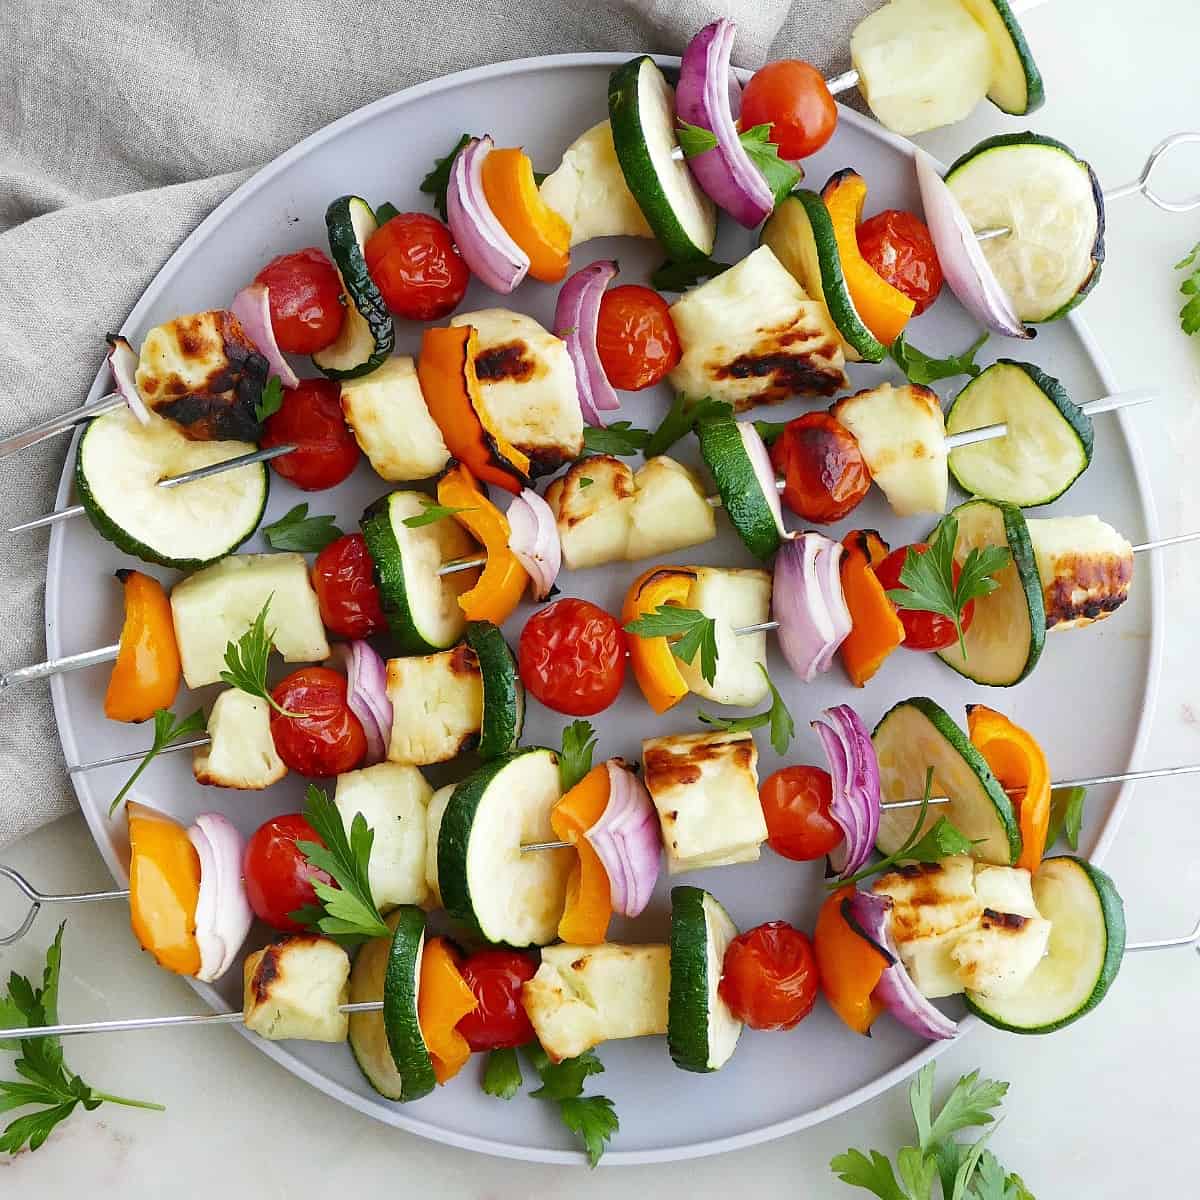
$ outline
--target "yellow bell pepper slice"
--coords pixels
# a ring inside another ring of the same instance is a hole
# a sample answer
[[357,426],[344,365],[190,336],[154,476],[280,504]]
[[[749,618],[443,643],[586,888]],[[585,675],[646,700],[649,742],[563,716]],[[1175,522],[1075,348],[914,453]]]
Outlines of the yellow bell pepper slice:
[[104,700],[104,712],[109,719],[128,722],[149,720],[157,710],[168,708],[173,704],[181,680],[181,664],[169,598],[164,587],[155,579],[137,570],[118,570],[116,574],[124,589],[125,614],[118,652]]
[[130,913],[132,928],[140,944],[165,969],[186,976],[194,976],[201,966],[200,950],[195,934],[195,917],[200,885],[200,861],[185,829],[173,819],[146,806],[131,801],[126,807],[130,845]]
[[886,1008],[873,994],[889,964],[880,951],[849,924],[842,913],[842,903],[853,895],[854,887],[848,886],[839,889],[827,898],[819,912],[813,936],[813,947],[822,991],[833,1010],[852,1031],[868,1036],[873,1023]]
[[516,244],[529,256],[529,275],[543,282],[554,283],[564,278],[569,267],[570,227],[560,215],[543,202],[538,191],[531,160],[520,148],[498,148],[491,151],[482,162],[482,179],[485,196],[492,211]]
[[471,989],[458,970],[458,956],[445,938],[437,937],[426,940],[423,951],[418,988],[418,1023],[432,1062],[435,1076],[439,1084],[443,1084],[459,1072],[469,1059],[471,1051],[467,1039],[455,1029],[459,1021],[477,1008],[478,1003]]
[[609,801],[610,781],[608,768],[603,763],[595,767],[553,806],[550,815],[551,828],[559,839],[571,843],[579,856],[568,880],[566,905],[558,926],[558,936],[564,942],[581,945],[594,945],[604,942],[613,911],[610,880],[601,860],[585,834],[602,816]]
[[[905,640],[905,632],[894,605],[872,569],[887,553],[886,546],[874,531],[854,530],[843,540],[844,551],[840,571],[844,596],[852,622],[852,629],[839,648],[844,668],[855,687],[862,687],[874,675],[886,659]],[[882,546],[882,553],[876,556],[875,545]]]
[[[647,702],[656,713],[666,712],[689,692],[666,637],[642,638],[631,635],[628,639],[630,663],[636,680]],[[665,604],[685,605],[695,575],[683,568],[664,566],[649,569],[635,580],[626,594],[621,615],[622,626],[629,623]]]

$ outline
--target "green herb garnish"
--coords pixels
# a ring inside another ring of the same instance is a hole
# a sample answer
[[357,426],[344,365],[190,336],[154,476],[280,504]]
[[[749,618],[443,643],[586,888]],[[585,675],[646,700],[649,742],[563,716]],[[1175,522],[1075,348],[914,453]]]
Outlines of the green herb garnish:
[[581,477],[578,481],[578,485],[581,490],[590,487],[594,482],[593,478],[585,477]]
[[982,370],[974,361],[976,354],[988,339],[989,334],[985,332],[959,355],[951,355],[944,358],[936,358],[926,354],[907,342],[903,333],[898,335],[888,352],[912,384],[927,385],[938,380],[963,375],[978,376]]
[[1175,269],[1188,272],[1180,283],[1179,291],[1187,298],[1180,311],[1180,324],[1184,333],[1190,335],[1200,332],[1200,243],[1197,243],[1185,257],[1175,264]]
[[445,506],[423,496],[419,502],[423,510],[420,514],[414,515],[404,519],[402,523],[408,528],[418,528],[430,525],[459,513],[475,511],[474,507],[459,507]]
[[629,420],[621,420],[607,426],[585,426],[583,437],[586,454],[604,454],[618,456],[633,456],[642,451],[650,436],[649,431],[633,426]]
[[704,280],[718,275],[729,269],[732,264],[707,258],[700,258],[678,263],[669,260],[664,262],[650,276],[652,286],[659,291],[681,292]]
[[276,522],[263,528],[263,532],[269,543],[275,550],[305,553],[318,553],[343,535],[331,516],[326,514],[308,517],[308,504],[303,502],[290,510]]
[[490,1051],[486,1060],[482,1082],[482,1091],[499,1099],[508,1100],[516,1096],[522,1086],[523,1078],[519,1060],[516,1049],[509,1047]]
[[1045,845],[1047,849],[1053,847],[1064,833],[1068,844],[1073,851],[1078,849],[1080,833],[1086,797],[1086,788],[1079,786],[1052,789],[1051,795],[1051,809]]
[[700,656],[700,672],[706,683],[713,684],[718,656],[715,620],[700,611],[670,604],[661,604],[654,612],[645,613],[624,625],[625,631],[642,638],[665,637],[672,639],[669,643],[672,654],[683,662],[693,665],[698,652]]
[[663,454],[683,437],[694,429],[704,420],[723,417],[732,417],[733,411],[731,404],[706,397],[692,401],[678,392],[660,426],[651,434],[644,448],[646,459]]
[[169,745],[191,735],[203,732],[206,728],[206,718],[202,709],[198,709],[178,722],[172,712],[160,708],[154,715],[154,727],[153,744],[111,803],[108,813],[110,817],[151,762]]
[[225,655],[226,669],[220,673],[220,679],[233,687],[264,700],[280,715],[291,718],[301,715],[284,709],[274,700],[266,681],[268,660],[274,645],[274,630],[268,633],[265,627],[266,618],[273,597],[272,593],[245,634],[237,642],[228,642]]
[[419,186],[420,191],[433,197],[433,203],[443,221],[448,220],[446,195],[454,161],[458,154],[472,139],[472,135],[464,132],[446,157],[436,159],[433,169],[426,174]]
[[589,1076],[604,1072],[604,1067],[592,1050],[575,1058],[553,1063],[539,1045],[533,1043],[525,1049],[526,1057],[541,1080],[541,1086],[529,1094],[557,1104],[563,1124],[580,1138],[587,1153],[590,1166],[596,1166],[613,1135],[620,1129],[612,1100],[603,1096],[582,1096],[583,1083]]
[[701,710],[697,714],[698,721],[727,731],[747,731],[769,725],[771,744],[778,755],[785,755],[794,734],[794,721],[786,705],[763,664],[759,663],[759,667],[767,681],[772,698],[770,708],[763,712],[740,718],[729,718],[711,715]]
[[382,226],[393,218],[399,215],[399,211],[393,203],[385,202],[376,209],[375,216],[377,226]]
[[559,773],[561,790],[565,794],[589,773],[592,768],[593,754],[597,741],[592,725],[587,720],[576,720],[563,729],[559,757]]
[[256,419],[260,424],[273,415],[282,407],[283,393],[281,382],[277,376],[271,376],[263,387],[260,398],[255,405],[255,413]]

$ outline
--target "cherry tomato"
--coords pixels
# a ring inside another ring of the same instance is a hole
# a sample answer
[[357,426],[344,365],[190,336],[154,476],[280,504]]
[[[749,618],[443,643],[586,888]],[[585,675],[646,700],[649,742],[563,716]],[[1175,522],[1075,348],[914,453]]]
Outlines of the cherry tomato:
[[461,1019],[456,1028],[466,1039],[473,1053],[522,1046],[534,1039],[534,1031],[520,999],[522,985],[535,974],[538,964],[527,955],[505,949],[489,949],[471,955],[459,965],[459,971],[478,1001],[478,1008]]
[[762,1030],[786,1030],[794,1027],[812,1011],[818,990],[819,979],[811,942],[805,934],[784,921],[771,921],[737,936],[726,949],[719,993],[736,1017],[752,1028]]
[[360,450],[343,417],[340,401],[340,387],[335,381],[323,379],[301,380],[298,387],[285,391],[281,408],[265,420],[260,447],[265,448],[286,443],[296,444],[297,450],[270,461],[272,469],[304,491],[316,491],[334,487],[350,475],[359,460]]
[[382,608],[380,593],[374,577],[374,563],[360,532],[340,537],[322,550],[315,559],[311,573],[323,624],[332,632],[344,637],[361,639],[387,630],[387,623]]
[[829,773],[815,766],[799,765],[778,770],[766,779],[760,789],[760,798],[768,830],[768,843],[777,854],[795,861],[809,861],[826,857],[843,839],[844,833],[831,816],[832,782]]
[[519,670],[524,685],[541,703],[561,713],[578,716],[594,715],[611,705],[625,680],[626,635],[615,619],[593,603],[567,597],[554,602],[534,614],[524,628],[519,641]]
[[342,284],[335,267],[325,253],[315,246],[279,256],[266,265],[255,277],[255,282],[266,285],[273,332],[280,349],[287,353],[312,354],[332,344],[340,333],[345,315],[342,299]]
[[943,272],[928,228],[916,215],[903,210],[887,210],[872,217],[858,226],[856,235],[860,251],[877,274],[915,302],[913,315],[918,316],[934,303],[943,285]]
[[387,221],[366,241],[365,252],[367,268],[391,310],[401,317],[416,321],[434,320],[446,316],[459,305],[470,281],[470,271],[454,244],[449,228],[433,217],[422,213],[400,213]]
[[255,915],[275,929],[286,932],[298,932],[304,928],[288,915],[318,901],[313,885],[313,879],[333,886],[334,881],[326,872],[309,864],[296,845],[297,841],[324,843],[301,813],[292,813],[270,819],[257,829],[247,843],[243,861],[243,875],[247,897]]
[[755,73],[743,91],[740,114],[740,126],[743,130],[762,124],[771,124],[770,140],[777,145],[780,157],[793,160],[813,154],[828,142],[837,124],[837,106],[822,76],[811,64],[798,60],[780,60],[768,64]]
[[[928,652],[944,648],[957,642],[957,633],[953,622],[940,614],[902,608],[897,610],[905,632],[904,648]],[[900,577],[907,550],[912,549],[918,554],[927,553],[929,546],[923,543],[915,543],[910,546],[896,549],[874,568],[877,577],[886,590],[903,588]],[[972,599],[963,607],[961,621],[964,634],[968,630],[973,620],[975,603]],[[956,562],[953,568],[953,579],[956,584],[962,571]]]
[[324,667],[304,667],[283,679],[271,693],[275,701],[286,712],[300,715],[284,716],[272,708],[270,719],[270,730],[279,756],[290,769],[310,778],[332,777],[349,771],[360,765],[367,751],[366,738],[360,722],[347,705],[347,679],[337,671]]
[[792,511],[806,520],[816,523],[827,523],[840,520],[856,507],[870,489],[871,476],[854,435],[829,413],[817,411],[805,414],[789,422],[771,447],[771,458],[777,472],[784,476],[783,503]]
[[666,302],[656,291],[640,285],[624,285],[605,292],[600,303],[597,331],[597,347],[604,372],[613,386],[623,390],[640,390],[657,383],[680,362],[681,352],[678,336]]

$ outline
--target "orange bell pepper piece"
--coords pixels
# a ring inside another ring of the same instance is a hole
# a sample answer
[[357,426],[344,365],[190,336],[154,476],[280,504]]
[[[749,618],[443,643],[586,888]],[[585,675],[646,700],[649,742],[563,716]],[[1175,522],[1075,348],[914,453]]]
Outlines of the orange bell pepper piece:
[[444,473],[436,486],[439,504],[464,510],[454,514],[455,519],[483,546],[486,553],[486,564],[474,587],[459,595],[458,602],[468,620],[483,620],[500,626],[515,610],[530,579],[518,558],[509,547],[511,531],[506,516],[490,502],[467,467],[459,462]]
[[592,945],[604,942],[612,915],[611,884],[603,864],[585,834],[602,817],[609,800],[610,784],[608,768],[603,763],[595,767],[554,805],[550,814],[551,825],[557,838],[572,843],[578,854],[578,861],[573,868],[568,881],[566,905],[558,926],[558,937],[565,942],[582,945]]
[[[647,702],[656,713],[662,713],[673,706],[689,692],[666,637],[646,638],[630,636],[628,640],[630,664],[638,684]],[[685,569],[668,566],[650,568],[637,577],[627,592],[622,608],[621,623],[625,625],[665,604],[685,604],[695,575]]]
[[543,202],[538,191],[531,160],[520,148],[498,148],[491,151],[482,162],[482,180],[485,196],[492,211],[516,244],[528,255],[530,262],[529,275],[543,282],[552,283],[564,278],[569,266],[570,228],[563,218]]
[[839,889],[827,898],[819,913],[813,937],[813,947],[823,993],[832,1008],[848,1027],[860,1034],[868,1034],[873,1023],[886,1007],[872,996],[884,972],[890,964],[879,948],[855,930],[847,921],[842,911],[842,904],[854,894],[853,885]]
[[844,595],[852,621],[852,631],[839,647],[843,665],[852,683],[862,688],[892,652],[904,641],[905,633],[895,607],[872,568],[887,555],[887,546],[874,531],[854,530],[843,540],[844,552],[841,564],[841,579]]
[[104,712],[109,719],[128,722],[139,722],[152,718],[156,710],[168,708],[173,704],[181,680],[181,661],[176,639],[170,602],[165,589],[157,580],[137,570],[118,570],[116,574],[124,589],[125,613],[118,654],[104,699]]
[[165,969],[186,976],[194,976],[201,966],[200,950],[195,934],[195,917],[200,885],[200,860],[182,825],[164,814],[133,801],[126,806],[130,844],[130,913],[132,928],[140,944]]
[[478,349],[477,333],[472,326],[430,328],[425,330],[417,368],[420,386],[431,415],[438,426],[453,457],[466,464],[476,477],[517,494],[529,483],[530,459],[505,439],[488,416],[475,366]]
[[418,1023],[431,1059],[437,1081],[442,1085],[459,1072],[468,1060],[471,1052],[467,1039],[455,1028],[460,1020],[479,1006],[474,993],[458,970],[458,955],[444,938],[434,937],[425,941],[421,964],[418,991]]
[[968,731],[971,742],[981,753],[1001,785],[1008,791],[1016,812],[1022,841],[1022,851],[1015,865],[1036,873],[1045,852],[1051,805],[1051,775],[1045,754],[1034,738],[1003,715],[982,705],[968,706]]
[[882,278],[863,257],[857,242],[856,230],[861,220],[867,189],[866,181],[854,170],[841,170],[831,177],[821,193],[831,218],[843,273],[855,310],[873,335],[885,345],[890,346],[913,315],[914,301]]

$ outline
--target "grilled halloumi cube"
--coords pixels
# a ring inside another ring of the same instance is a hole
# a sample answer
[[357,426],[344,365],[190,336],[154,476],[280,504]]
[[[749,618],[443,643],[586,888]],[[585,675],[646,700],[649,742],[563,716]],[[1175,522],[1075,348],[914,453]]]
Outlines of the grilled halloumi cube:
[[214,310],[178,317],[150,330],[143,340],[134,380],[145,405],[176,425],[189,439],[257,441],[262,431],[255,410],[268,376],[268,365],[233,314],[226,310]]
[[539,971],[521,988],[521,999],[541,1045],[555,1062],[574,1057],[607,1040],[666,1034],[670,980],[670,957],[667,945],[639,945],[603,944],[595,946],[556,945],[543,948]]
[[770,573],[764,570],[696,567],[686,605],[714,619],[718,658],[713,681],[709,683],[703,678],[701,657],[698,653],[692,663],[678,661],[680,671],[691,692],[718,703],[747,707],[761,703],[769,692],[765,670],[767,646],[765,632],[737,635],[733,630],[768,621],[772,586]]
[[400,482],[430,478],[442,470],[450,458],[440,430],[428,411],[420,386],[412,357],[396,354],[368,375],[341,382],[340,398],[343,414],[360,447],[379,476],[387,481]]
[[304,556],[298,553],[233,554],[199,571],[178,583],[171,593],[171,607],[185,681],[192,690],[220,681],[228,643],[240,639],[249,629],[266,603],[270,602],[264,627],[273,632],[274,647],[287,662],[319,662],[329,657],[330,650]]
[[426,817],[426,836],[425,881],[428,891],[426,906],[432,909],[443,907],[439,886],[438,869],[438,843],[441,823],[448,805],[457,785],[449,784],[434,792],[429,802]]
[[475,367],[487,413],[504,439],[529,457],[533,475],[549,474],[579,457],[583,449],[583,420],[578,398],[574,368],[564,341],[543,328],[536,320],[522,313],[496,308],[455,315],[451,322],[453,326],[471,325],[479,336]]
[[1052,924],[1040,915],[1032,893],[1030,872],[1026,869],[977,864],[974,883],[982,912],[977,926],[960,937],[951,952],[962,986],[968,991],[990,997],[1011,995],[1019,991],[1046,953]]
[[193,773],[198,783],[242,790],[264,790],[287,775],[287,767],[277,753],[270,728],[270,707],[266,701],[233,687],[218,695],[208,718],[207,727],[210,743],[193,751]]
[[337,779],[334,802],[348,830],[356,814],[361,814],[374,835],[368,870],[370,890],[377,907],[384,912],[398,905],[424,903],[428,893],[425,877],[427,825],[427,808],[434,791],[415,767],[387,762],[339,775]]
[[308,933],[280,937],[263,949],[247,957],[244,963],[244,1024],[267,1040],[299,1039],[323,1042],[343,1042],[348,1034],[348,1015],[338,1009],[348,1001],[350,964],[346,950],[328,938]]
[[668,378],[676,391],[693,398],[708,397],[733,404],[740,411],[762,403],[779,403],[793,395],[832,395],[846,386],[841,339],[823,302],[810,299],[795,279],[765,244],[728,270],[684,294],[669,310],[681,341],[682,358]]
[[702,867],[757,860],[768,833],[758,793],[757,748],[750,732],[721,732],[656,737],[643,741],[643,778],[659,816],[670,874],[676,874]]
[[715,508],[708,503],[703,485],[692,471],[668,456],[656,456],[645,463],[634,475],[635,491],[626,556],[631,561],[664,555],[711,540],[716,536]]
[[387,756],[390,762],[418,766],[448,761],[475,744],[481,728],[483,707],[483,685],[478,661],[473,651],[463,643],[445,651],[426,656],[390,659],[387,663],[387,691],[393,706],[393,721]]
[[926,513],[943,513],[947,504],[948,474],[945,423],[938,395],[922,385],[906,385],[898,388],[887,382],[835,402],[830,411],[854,436],[874,482],[880,487],[897,516],[908,516]]
[[544,179],[539,190],[542,200],[566,220],[571,229],[571,245],[575,246],[596,237],[611,236],[654,237],[653,233],[627,184],[616,153],[610,124],[606,119],[586,131],[567,148],[557,169]]
[[577,463],[547,488],[545,499],[555,515],[564,563],[568,570],[577,570],[626,559],[630,540],[635,499],[635,477],[628,465],[613,456],[595,455]]
[[1133,547],[1120,533],[1094,515],[1027,520],[1027,524],[1042,585],[1047,629],[1073,629],[1104,619],[1127,599],[1134,572]]

